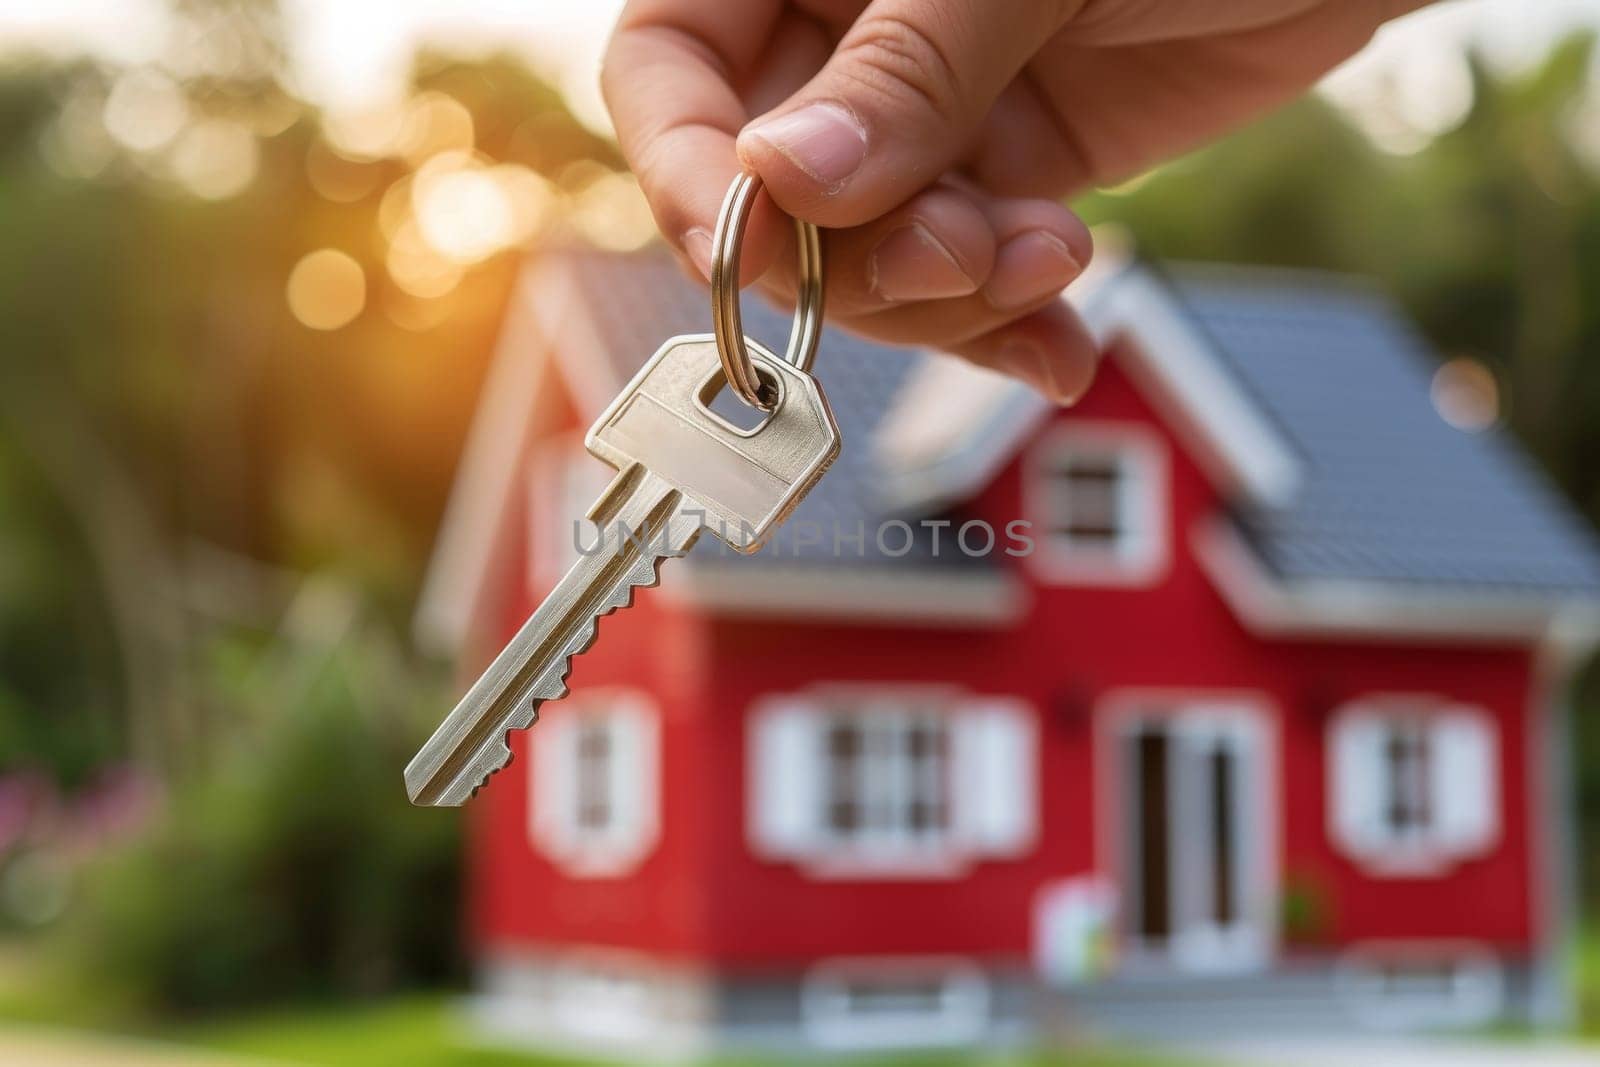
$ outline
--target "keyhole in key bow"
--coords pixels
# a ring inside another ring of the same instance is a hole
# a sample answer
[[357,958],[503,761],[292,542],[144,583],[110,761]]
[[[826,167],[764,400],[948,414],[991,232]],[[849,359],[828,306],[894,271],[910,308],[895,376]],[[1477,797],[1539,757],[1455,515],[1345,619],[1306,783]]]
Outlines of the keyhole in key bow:
[[[697,400],[704,410],[735,431],[746,436],[755,434],[769,421],[774,412],[759,410],[744,403],[728,386],[723,372],[719,367],[707,380],[698,393]],[[781,398],[781,390],[777,379],[764,369],[757,367],[757,373],[760,384],[758,392],[764,401],[775,405]]]

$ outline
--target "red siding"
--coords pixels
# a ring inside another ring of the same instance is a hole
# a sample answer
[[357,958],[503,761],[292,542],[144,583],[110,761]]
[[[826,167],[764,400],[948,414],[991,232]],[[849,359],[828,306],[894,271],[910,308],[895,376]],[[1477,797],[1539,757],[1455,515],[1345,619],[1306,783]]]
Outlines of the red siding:
[[[602,640],[578,661],[573,685],[626,682],[655,691],[663,708],[663,835],[659,848],[636,875],[616,881],[569,882],[532,853],[525,828],[525,761],[520,757],[475,803],[482,825],[473,870],[478,931],[486,940],[617,945],[753,968],[846,953],[956,953],[1022,956],[1029,946],[1032,896],[1041,882],[1096,869],[1094,721],[1103,700],[1127,688],[1258,693],[1278,716],[1281,855],[1285,880],[1312,888],[1327,905],[1324,941],[1335,943],[1377,938],[1469,938],[1520,949],[1535,936],[1529,881],[1526,724],[1533,662],[1528,649],[1263,641],[1243,630],[1188,552],[1189,528],[1218,505],[1214,490],[1122,374],[1109,363],[1094,391],[1067,418],[1130,420],[1151,426],[1170,450],[1171,568],[1154,588],[1038,586],[1028,618],[1013,632],[793,624],[737,619],[699,620],[657,603],[652,589],[635,608],[601,623]],[[745,717],[756,697],[822,683],[855,680],[953,683],[977,693],[1006,693],[1027,699],[1041,714],[1041,841],[1022,861],[981,863],[964,879],[933,882],[813,882],[791,865],[759,861],[750,854],[745,827]],[[1336,851],[1325,829],[1324,733],[1327,713],[1347,698],[1383,690],[1435,693],[1484,706],[1499,722],[1504,811],[1500,849],[1439,879],[1371,879]],[[1019,461],[1015,459],[967,511],[1000,526],[1021,515]],[[510,633],[530,603],[503,626]]]

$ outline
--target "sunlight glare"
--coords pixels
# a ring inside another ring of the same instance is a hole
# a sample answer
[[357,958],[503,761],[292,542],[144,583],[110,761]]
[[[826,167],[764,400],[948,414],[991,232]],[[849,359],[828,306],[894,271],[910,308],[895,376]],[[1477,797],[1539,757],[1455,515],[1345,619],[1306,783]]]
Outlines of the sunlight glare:
[[170,163],[174,176],[199,198],[215,200],[225,199],[240,194],[253,180],[259,168],[259,151],[256,139],[248,127],[228,119],[208,119],[189,128],[178,141],[172,153]]
[[489,169],[476,167],[449,168],[429,166],[418,172],[412,183],[412,203],[421,236],[433,249],[459,264],[477,263],[514,242],[516,235],[516,213],[506,189]]
[[125,72],[117,78],[106,100],[101,118],[108,133],[125,148],[139,152],[151,152],[164,147],[177,137],[188,117],[188,104],[181,89],[171,78],[155,70],[146,68]]
[[643,247],[656,235],[656,225],[649,206],[632,174],[610,173],[594,181],[574,196],[572,212],[575,223],[586,238],[596,246],[610,251],[631,251]]
[[292,314],[307,327],[318,330],[335,330],[354,320],[364,308],[366,299],[366,279],[360,264],[348,254],[332,248],[324,248],[305,255],[291,271],[286,288],[286,298]]
[[395,154],[404,136],[406,125],[406,113],[400,106],[382,105],[351,111],[331,112],[324,117],[323,131],[330,145],[341,154],[357,160],[374,161],[383,159]]
[[447,259],[424,239],[416,222],[412,220],[404,223],[392,239],[386,260],[387,270],[397,285],[413,296],[424,298],[436,298],[451,292],[461,280],[462,271],[459,265]]
[[439,153],[472,151],[475,139],[474,122],[470,111],[456,99],[438,91],[425,91],[414,97],[407,106],[402,131],[395,146],[399,154],[414,166],[420,166]]

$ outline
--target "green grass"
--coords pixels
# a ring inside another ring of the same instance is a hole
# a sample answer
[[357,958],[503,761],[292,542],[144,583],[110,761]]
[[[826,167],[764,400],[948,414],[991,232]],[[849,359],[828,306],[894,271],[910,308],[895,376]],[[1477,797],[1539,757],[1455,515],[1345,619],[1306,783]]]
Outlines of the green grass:
[[1587,1037],[1600,1037],[1600,926],[1588,924],[1578,940],[1577,983],[1579,1025],[1581,1032]]
[[[388,1001],[374,1006],[263,1014],[183,1030],[166,1036],[201,1047],[313,1067],[388,1067],[400,1063],[415,1067],[594,1067],[595,1061],[581,1061],[476,1045],[454,1001],[431,995]],[[1074,1049],[1070,1054],[1046,1055],[931,1056],[926,1054],[850,1061],[856,1067],[1090,1067],[1191,1067],[1195,1065],[1125,1053]],[[777,1061],[721,1059],[709,1067],[782,1067]]]

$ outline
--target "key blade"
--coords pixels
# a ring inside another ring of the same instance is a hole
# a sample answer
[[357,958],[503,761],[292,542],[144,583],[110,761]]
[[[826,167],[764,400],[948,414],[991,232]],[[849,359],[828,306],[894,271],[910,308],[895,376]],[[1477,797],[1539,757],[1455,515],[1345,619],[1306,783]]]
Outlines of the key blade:
[[598,551],[581,556],[418,752],[404,772],[410,801],[420,806],[457,806],[468,800],[494,772],[510,763],[507,731],[527,728],[535,721],[539,704],[565,696],[572,658],[593,644],[600,617],[632,603],[634,588],[658,584],[660,560],[689,550],[701,530],[698,506],[661,478],[635,465],[620,472],[590,512],[604,535]]

